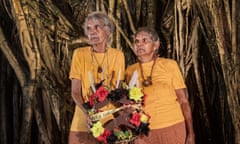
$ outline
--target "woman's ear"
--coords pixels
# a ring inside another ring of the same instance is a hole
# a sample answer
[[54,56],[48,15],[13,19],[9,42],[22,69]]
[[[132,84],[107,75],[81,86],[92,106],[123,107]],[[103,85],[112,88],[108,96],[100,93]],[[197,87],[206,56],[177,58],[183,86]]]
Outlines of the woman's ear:
[[160,41],[156,41],[155,43],[154,41],[154,50],[157,50],[160,46]]
[[110,29],[109,27],[105,25],[104,27],[105,31],[107,34],[108,35],[110,35],[111,34]]

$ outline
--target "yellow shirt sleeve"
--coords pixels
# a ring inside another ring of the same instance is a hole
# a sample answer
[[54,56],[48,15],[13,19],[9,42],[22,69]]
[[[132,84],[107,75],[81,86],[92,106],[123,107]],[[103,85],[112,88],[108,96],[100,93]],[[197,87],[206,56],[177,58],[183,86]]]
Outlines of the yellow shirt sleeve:
[[178,65],[176,61],[172,60],[171,66],[170,64],[173,73],[172,76],[173,76],[172,81],[173,86],[175,89],[186,88],[186,87],[182,74]]
[[71,64],[70,73],[69,78],[71,79],[75,78],[80,80],[81,78],[81,66],[83,62],[81,62],[81,57],[82,57],[81,55],[80,48],[78,48],[74,50]]

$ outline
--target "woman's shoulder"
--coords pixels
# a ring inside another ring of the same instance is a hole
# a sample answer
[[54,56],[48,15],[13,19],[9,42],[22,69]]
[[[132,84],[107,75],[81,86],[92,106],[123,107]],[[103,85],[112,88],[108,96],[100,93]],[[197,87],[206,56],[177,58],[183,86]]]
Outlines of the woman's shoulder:
[[137,69],[138,65],[138,63],[134,63],[127,66],[127,71],[133,71]]
[[74,49],[73,52],[73,56],[81,57],[83,55],[87,55],[85,54],[90,52],[90,47],[86,47],[88,46],[84,47],[79,47]]
[[177,61],[173,59],[168,58],[164,58],[160,57],[158,61],[162,64],[165,65],[176,65],[177,63]]
[[171,71],[179,68],[179,66],[176,60],[168,58],[159,58],[159,64],[162,65],[165,69],[169,69]]
[[114,53],[118,54],[119,53],[123,54],[124,53],[120,50],[116,48],[108,48],[108,50],[110,53]]

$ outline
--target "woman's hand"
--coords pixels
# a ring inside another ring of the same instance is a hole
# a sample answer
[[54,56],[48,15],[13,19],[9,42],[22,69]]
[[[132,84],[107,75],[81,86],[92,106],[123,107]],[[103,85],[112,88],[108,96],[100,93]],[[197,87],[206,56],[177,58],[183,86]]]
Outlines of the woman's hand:
[[191,133],[192,134],[189,134],[187,135],[185,144],[195,144],[195,135]]

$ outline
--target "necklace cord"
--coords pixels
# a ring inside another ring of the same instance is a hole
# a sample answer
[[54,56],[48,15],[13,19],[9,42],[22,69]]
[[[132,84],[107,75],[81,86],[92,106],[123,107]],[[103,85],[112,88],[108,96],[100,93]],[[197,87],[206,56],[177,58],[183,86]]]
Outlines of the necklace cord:
[[[109,80],[109,63],[108,52],[108,48],[105,50],[103,60],[102,58],[101,66],[97,60],[97,58],[94,54],[93,47],[91,50],[92,69],[94,73],[94,61],[96,61],[97,67],[97,78],[93,81],[97,82],[99,77],[98,77],[100,73],[102,77],[102,81],[104,79],[107,85],[109,85],[111,80]],[[102,65],[103,65],[106,60],[106,65],[104,65],[104,69],[103,71]]]
[[104,62],[106,56],[107,50],[104,52],[104,56],[101,63],[100,64],[96,57],[94,53],[93,48],[91,50],[91,55],[93,60],[94,58],[97,64],[98,65],[97,70],[98,73],[102,73],[103,69],[102,66]]
[[146,79],[145,80],[142,66],[142,62],[138,61],[140,68],[141,76],[143,80],[143,82],[142,83],[144,87],[146,87],[150,85],[152,85],[152,75],[153,71],[157,58],[154,58],[154,59],[151,69],[149,77],[148,75]]

